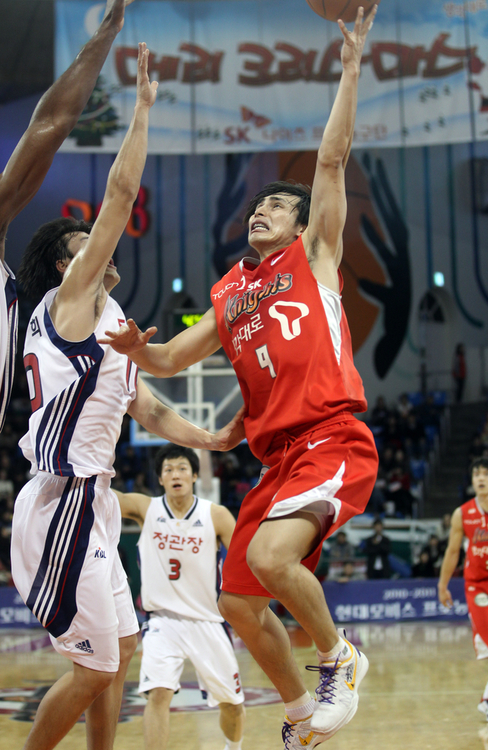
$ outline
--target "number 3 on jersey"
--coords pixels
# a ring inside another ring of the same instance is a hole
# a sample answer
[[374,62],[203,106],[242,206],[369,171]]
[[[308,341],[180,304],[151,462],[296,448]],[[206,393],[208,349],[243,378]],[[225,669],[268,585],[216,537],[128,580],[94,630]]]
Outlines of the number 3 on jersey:
[[274,369],[273,364],[270,357],[268,352],[267,345],[263,345],[255,350],[256,355],[258,359],[259,364],[262,369],[268,368],[272,378],[276,378],[276,373]]
[[178,580],[180,577],[181,562],[179,560],[175,559],[170,559],[169,562],[171,566],[171,572],[168,577],[169,577],[169,580]]

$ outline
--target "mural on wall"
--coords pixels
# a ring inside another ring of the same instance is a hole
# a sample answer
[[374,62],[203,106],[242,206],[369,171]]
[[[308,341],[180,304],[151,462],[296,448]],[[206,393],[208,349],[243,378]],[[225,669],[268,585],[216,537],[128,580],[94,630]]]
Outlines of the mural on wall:
[[[348,210],[344,236],[344,253],[341,268],[344,278],[343,302],[348,316],[354,351],[358,351],[371,334],[377,318],[381,315],[383,329],[374,351],[374,366],[377,377],[382,379],[386,377],[399,353],[407,335],[412,299],[412,290],[407,228],[390,185],[384,164],[379,158],[372,162],[368,154],[364,155],[361,166],[352,153],[346,169],[346,186]],[[215,270],[220,277],[245,255],[255,254],[247,243],[247,228],[242,228],[242,219],[249,200],[265,183],[256,183],[256,171],[261,178],[262,172],[250,155],[233,154],[227,157],[225,175],[217,202],[217,214],[213,229],[214,244],[213,261]],[[270,174],[266,182],[278,179],[288,179],[307,185],[312,185],[316,159],[316,152],[284,152],[278,155],[275,172]],[[255,187],[252,191],[249,182]]]

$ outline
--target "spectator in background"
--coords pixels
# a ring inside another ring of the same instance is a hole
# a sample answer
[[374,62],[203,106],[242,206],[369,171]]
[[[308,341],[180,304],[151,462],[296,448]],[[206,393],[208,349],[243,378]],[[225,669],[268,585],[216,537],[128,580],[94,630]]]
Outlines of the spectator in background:
[[438,576],[438,571],[435,570],[434,565],[428,551],[425,549],[421,551],[418,562],[412,566],[412,577],[417,578],[432,578]]
[[371,413],[371,425],[374,427],[379,427],[385,429],[387,422],[390,412],[386,404],[386,402],[383,396],[378,396],[374,407]]
[[367,575],[368,579],[383,579],[391,577],[391,570],[389,561],[390,547],[390,539],[383,534],[383,525],[382,521],[378,519],[373,524],[374,534],[364,540],[362,544],[367,560]]
[[405,420],[412,411],[412,404],[409,399],[407,394],[403,393],[399,397],[396,408],[397,412],[401,419]]
[[410,457],[415,456],[426,456],[427,452],[427,445],[425,429],[415,414],[411,413],[406,417],[403,427],[403,433],[405,449],[406,454]]
[[455,403],[461,403],[463,397],[466,375],[465,346],[460,342],[456,347],[453,361],[452,376],[454,380],[455,387],[454,392]]
[[439,537],[435,534],[431,534],[429,538],[428,544],[424,547],[422,551],[427,553],[434,569],[434,575],[438,577],[440,568],[442,561],[442,555],[441,551],[439,547]]
[[364,574],[358,570],[353,560],[346,560],[344,562],[342,570],[336,580],[340,583],[347,583],[351,581],[360,580],[364,580],[365,578]]
[[347,534],[343,531],[339,531],[335,536],[330,539],[330,543],[329,558],[331,562],[345,561],[349,561],[355,557],[355,547],[347,540]]

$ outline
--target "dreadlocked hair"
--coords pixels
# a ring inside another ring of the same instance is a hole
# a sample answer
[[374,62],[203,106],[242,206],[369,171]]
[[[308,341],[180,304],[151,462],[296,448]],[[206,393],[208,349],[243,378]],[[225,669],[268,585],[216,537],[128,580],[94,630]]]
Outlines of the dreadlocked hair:
[[247,224],[250,218],[255,212],[258,205],[262,200],[268,196],[275,195],[279,193],[283,193],[298,197],[299,199],[295,207],[297,214],[297,224],[308,225],[309,218],[311,190],[309,186],[294,182],[284,181],[276,181],[267,184],[260,192],[258,192],[250,202],[246,213],[243,220],[243,224]]
[[73,258],[68,248],[68,244],[72,236],[80,232],[90,233],[92,225],[82,221],[78,221],[71,218],[58,218],[42,225],[33,236],[26,248],[17,273],[17,277],[27,297],[37,300],[41,299],[50,289],[60,285],[62,277],[56,266],[57,261]]

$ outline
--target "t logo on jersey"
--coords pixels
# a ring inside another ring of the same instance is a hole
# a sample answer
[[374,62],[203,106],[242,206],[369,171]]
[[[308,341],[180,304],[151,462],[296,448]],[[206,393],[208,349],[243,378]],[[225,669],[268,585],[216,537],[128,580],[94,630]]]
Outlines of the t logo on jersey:
[[[301,319],[309,315],[310,311],[307,305],[303,303],[282,300],[271,305],[268,312],[271,318],[276,319],[280,324],[282,334],[285,340],[289,341],[300,335],[301,331],[301,327],[300,323]],[[286,308],[289,313],[291,313],[290,318],[286,312],[280,312],[278,308]],[[298,312],[298,317],[293,316]]]

